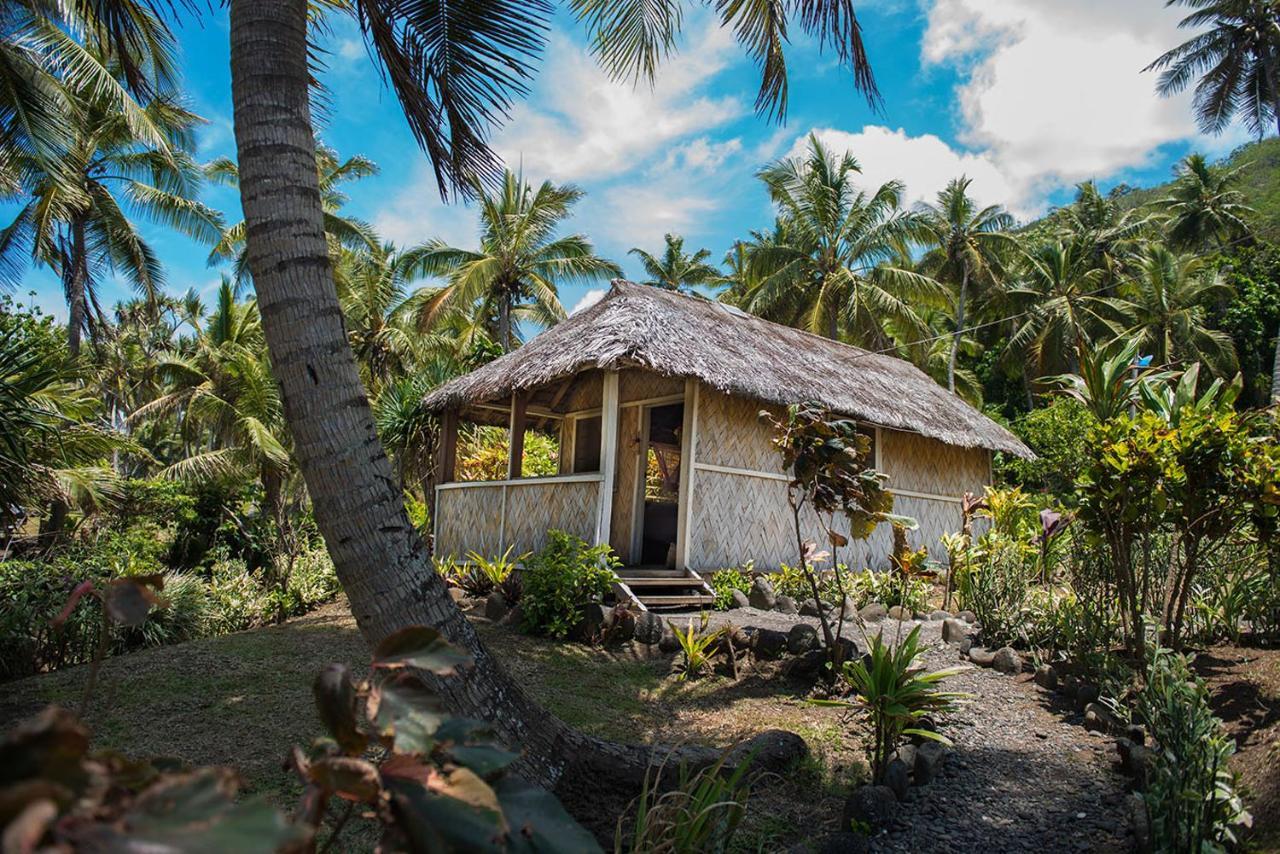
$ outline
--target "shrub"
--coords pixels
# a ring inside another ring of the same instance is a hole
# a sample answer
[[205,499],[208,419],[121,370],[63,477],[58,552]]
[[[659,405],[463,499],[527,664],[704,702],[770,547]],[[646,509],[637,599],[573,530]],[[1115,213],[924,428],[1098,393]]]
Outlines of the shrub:
[[740,568],[733,567],[720,569],[711,574],[709,584],[715,595],[714,607],[718,610],[728,610],[732,603],[732,594],[735,590],[745,593],[749,592],[752,582],[752,568],[750,564]]
[[661,783],[666,761],[655,771],[647,771],[640,796],[634,801],[635,815],[629,840],[624,838],[623,826],[626,815],[619,818],[615,836],[615,854],[630,852],[726,852],[745,814],[750,785],[744,778],[750,763],[743,761],[730,773],[724,768],[725,760],[723,756],[718,762],[692,775],[682,764],[675,789],[669,789]]
[[590,546],[580,538],[562,531],[550,530],[546,547],[529,558],[525,565],[522,607],[524,628],[531,632],[557,638],[565,638],[578,621],[582,607],[591,602],[599,601],[610,591],[612,583],[617,579],[616,568],[621,564],[607,545]]
[[258,581],[247,569],[243,560],[224,556],[214,561],[210,570],[209,591],[212,607],[210,618],[211,624],[211,633],[220,635],[245,630],[261,623],[265,614],[270,613],[271,604],[264,589]]
[[207,635],[212,624],[213,607],[207,584],[197,575],[179,572],[169,572],[164,575],[162,590],[158,597],[160,606],[152,610],[140,626],[123,629],[120,646],[127,648],[151,647],[183,642]]
[[290,591],[296,598],[300,610],[291,613],[305,612],[324,602],[328,601],[338,594],[341,589],[332,560],[325,546],[321,543],[306,546],[296,558],[288,585]]
[[695,629],[693,618],[689,617],[686,629],[681,629],[672,621],[667,621],[680,646],[681,661],[677,666],[680,681],[695,679],[709,672],[718,642],[724,633],[723,630],[707,631],[708,612],[702,611],[699,629]]
[[1066,397],[1054,399],[1047,407],[1038,408],[1019,416],[1010,427],[1037,455],[1036,459],[1029,460],[1003,455],[997,455],[996,475],[1000,479],[1036,491],[1046,491],[1055,495],[1066,495],[1072,492],[1076,473],[1083,469],[1087,454],[1086,435],[1096,419],[1081,402]]
[[437,571],[449,582],[462,589],[471,597],[484,598],[499,589],[510,604],[518,600],[523,590],[515,572],[516,568],[528,558],[528,553],[512,557],[514,546],[509,546],[503,554],[494,558],[488,558],[474,551],[469,552],[464,563],[451,557],[436,562]]
[[989,646],[1003,646],[1025,638],[1025,609],[1029,587],[1035,575],[1038,552],[1027,543],[993,532],[983,537],[957,578],[957,587],[962,605],[974,613],[981,628],[982,640]]
[[50,624],[62,609],[76,584],[91,578],[92,572],[82,566],[41,561],[0,561],[0,679],[9,680],[88,661],[92,658],[97,642],[100,617],[91,613],[89,608],[77,609],[58,632]]
[[931,586],[924,578],[904,576],[895,572],[881,572],[866,570],[860,573],[848,575],[848,593],[859,609],[874,601],[887,607],[900,606],[913,613],[921,612],[927,609]]
[[1159,648],[1150,656],[1145,685],[1138,698],[1138,713],[1156,745],[1145,798],[1155,850],[1191,854],[1206,851],[1220,851],[1237,843],[1235,828],[1249,820],[1227,764],[1236,747],[1210,709],[1208,692],[1202,680],[1192,674],[1184,656]]

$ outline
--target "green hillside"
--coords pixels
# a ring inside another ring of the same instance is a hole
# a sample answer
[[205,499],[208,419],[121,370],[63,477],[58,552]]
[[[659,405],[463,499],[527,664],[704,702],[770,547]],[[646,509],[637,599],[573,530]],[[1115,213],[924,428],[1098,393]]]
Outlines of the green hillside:
[[[1249,143],[1237,149],[1227,158],[1218,164],[1225,168],[1241,168],[1241,179],[1240,189],[1245,195],[1247,203],[1257,211],[1259,216],[1259,226],[1267,231],[1280,226],[1280,138],[1269,138],[1259,142]],[[1150,204],[1165,196],[1169,190],[1169,182],[1152,188],[1133,189],[1124,198],[1135,207]]]

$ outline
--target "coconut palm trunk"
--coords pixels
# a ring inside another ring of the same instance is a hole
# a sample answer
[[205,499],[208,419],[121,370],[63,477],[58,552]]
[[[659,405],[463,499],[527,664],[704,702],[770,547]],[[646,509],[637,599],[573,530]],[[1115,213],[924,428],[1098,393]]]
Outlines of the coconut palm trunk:
[[524,776],[546,786],[555,786],[568,762],[582,761],[591,743],[531,701],[481,643],[429,563],[423,542],[408,520],[395,473],[375,430],[374,420],[346,334],[329,259],[318,183],[308,87],[307,0],[233,0],[231,7],[231,52],[234,119],[247,237],[247,258],[257,293],[263,329],[300,468],[314,506],[314,514],[361,632],[371,644],[410,625],[431,625],[471,653],[476,663],[463,677],[430,680],[454,712],[487,720],[506,743],[524,750]]
[[956,326],[953,336],[948,365],[948,387],[950,392],[955,393],[956,388],[955,377],[959,350],[964,332],[966,302],[969,279],[969,268],[967,262],[963,266],[962,278],[957,301]]
[[88,278],[86,237],[84,220],[78,218],[73,220],[70,226],[69,246],[66,251],[64,262],[64,288],[68,306],[68,352],[72,360],[79,356],[81,347],[82,331],[86,323]]
[[1272,404],[1280,404],[1280,325],[1277,329],[1275,353],[1273,365],[1273,375],[1271,391],[1271,400]]

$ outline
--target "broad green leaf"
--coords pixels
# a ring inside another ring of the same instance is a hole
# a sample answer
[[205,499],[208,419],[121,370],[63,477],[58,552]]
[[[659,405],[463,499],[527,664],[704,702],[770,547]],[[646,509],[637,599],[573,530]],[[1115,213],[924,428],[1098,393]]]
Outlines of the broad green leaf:
[[311,763],[308,770],[309,779],[322,788],[347,800],[364,803],[373,803],[381,792],[381,786],[377,767],[365,760],[354,757],[338,756],[319,759]]
[[430,691],[413,674],[401,673],[374,685],[370,692],[367,710],[368,716],[377,728],[378,735],[384,739],[391,739],[393,750],[398,753],[413,754],[424,754],[433,750],[437,730],[447,716],[437,696]]
[[473,772],[459,768],[446,777],[435,775],[429,785],[398,777],[390,777],[385,780],[398,826],[410,839],[413,850],[428,851],[442,850],[441,841],[454,850],[473,852],[503,852],[508,828],[495,792]]
[[319,673],[313,687],[317,709],[322,722],[344,752],[353,755],[362,754],[367,744],[367,738],[359,729],[356,714],[356,691],[348,668],[340,664],[330,664]]
[[595,837],[569,815],[555,796],[516,777],[505,777],[496,783],[494,787],[506,818],[512,829],[509,851],[567,854],[592,854],[603,851]]
[[406,628],[392,634],[379,643],[375,651],[373,666],[379,669],[417,668],[443,676],[452,674],[459,668],[468,666],[473,662],[467,653],[446,641],[436,630],[426,627],[417,626]]

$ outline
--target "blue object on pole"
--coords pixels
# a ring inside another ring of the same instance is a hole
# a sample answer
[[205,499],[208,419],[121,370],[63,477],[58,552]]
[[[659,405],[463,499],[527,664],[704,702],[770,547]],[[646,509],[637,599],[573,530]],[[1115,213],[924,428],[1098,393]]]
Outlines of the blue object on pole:
[[1142,367],[1149,367],[1153,360],[1153,356],[1147,356],[1139,356],[1136,361],[1137,366]]

